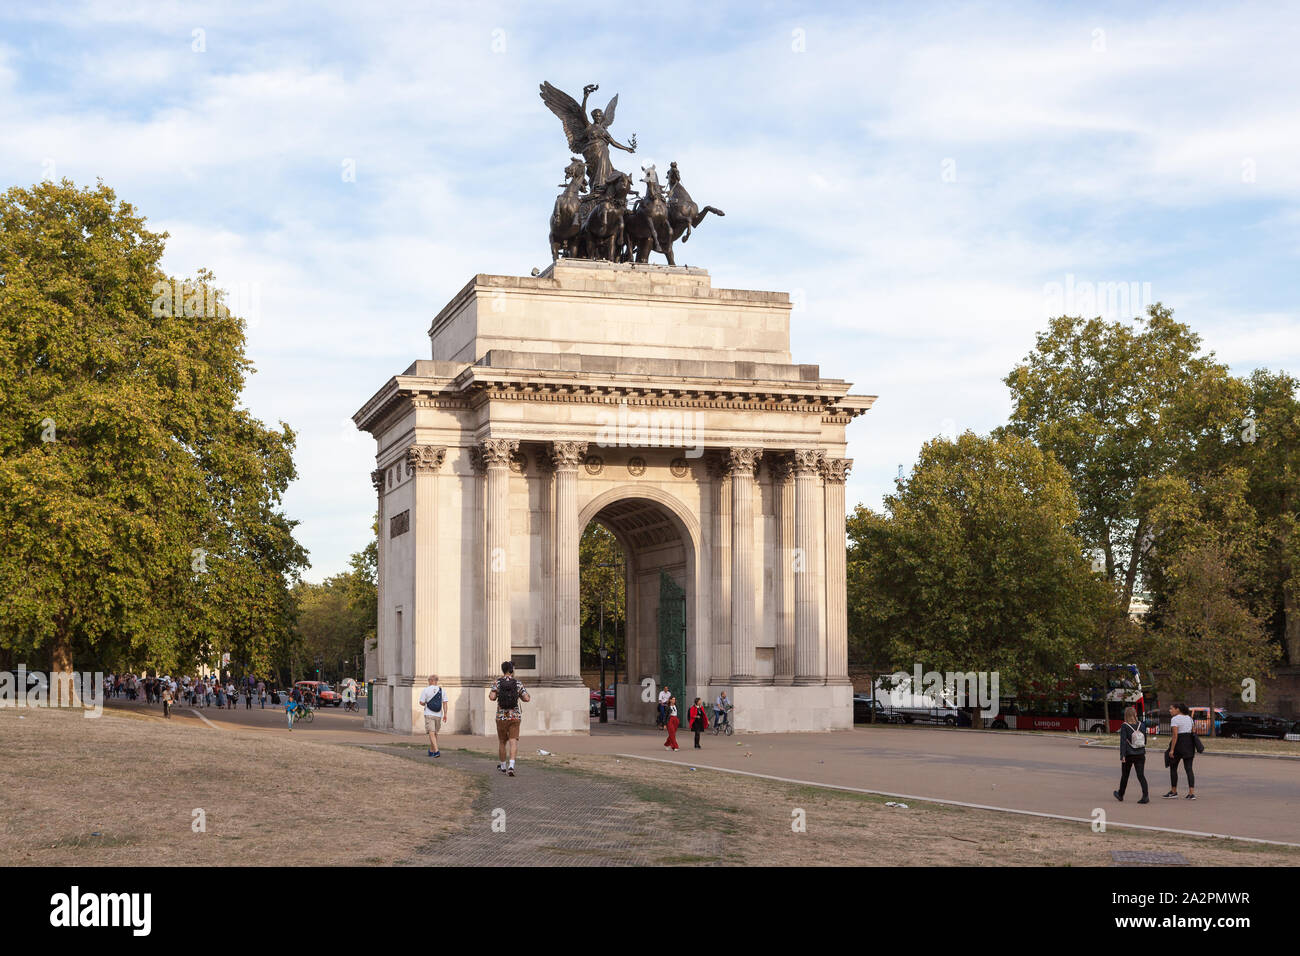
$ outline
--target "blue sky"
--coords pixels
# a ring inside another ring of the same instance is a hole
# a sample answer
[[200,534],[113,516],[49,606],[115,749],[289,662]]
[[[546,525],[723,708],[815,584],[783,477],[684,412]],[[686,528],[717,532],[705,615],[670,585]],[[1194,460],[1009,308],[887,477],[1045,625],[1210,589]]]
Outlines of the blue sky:
[[[568,152],[558,123],[536,96],[542,79],[578,95],[586,82],[620,98],[614,135],[638,134],[638,156],[615,165],[677,160],[693,197],[728,213],[701,226],[678,260],[709,268],[716,286],[791,291],[794,356],[881,398],[850,430],[850,501],[876,506],[925,439],[970,428],[984,432],[1005,420],[1009,401],[1002,381],[1073,288],[1066,310],[1126,319],[1156,299],[1171,306],[1238,373],[1263,365],[1300,374],[1300,8],[1271,4],[682,4],[620,5],[603,18],[588,4],[340,3],[94,3],[0,7],[0,182],[15,186],[64,175],[83,185],[102,178],[170,236],[165,266],[178,276],[208,266],[248,304],[250,356],[256,366],[245,400],[265,422],[287,421],[299,432],[299,476],[285,503],[312,555],[311,580],[339,571],[369,535],[373,443],[349,418],[386,379],[429,352],[427,329],[436,311],[476,272],[522,274],[547,263],[546,222]],[[1087,285],[1108,284],[1134,294],[1089,305]]]

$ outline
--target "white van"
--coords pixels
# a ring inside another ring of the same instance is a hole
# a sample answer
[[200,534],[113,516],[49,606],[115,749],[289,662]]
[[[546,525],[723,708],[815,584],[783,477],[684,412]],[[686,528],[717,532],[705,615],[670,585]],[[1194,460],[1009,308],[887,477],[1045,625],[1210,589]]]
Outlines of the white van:
[[873,692],[876,699],[880,701],[886,713],[893,717],[900,718],[905,723],[932,723],[954,726],[958,724],[958,710],[954,703],[941,695],[934,696],[913,692],[912,677],[908,676],[889,687],[885,686],[888,681],[884,679],[877,680],[873,686]]

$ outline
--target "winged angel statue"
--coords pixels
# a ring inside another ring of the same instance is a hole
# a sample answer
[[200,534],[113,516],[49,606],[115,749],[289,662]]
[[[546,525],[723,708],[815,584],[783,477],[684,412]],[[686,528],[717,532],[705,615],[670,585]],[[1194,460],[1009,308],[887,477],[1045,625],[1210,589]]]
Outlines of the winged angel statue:
[[584,87],[582,104],[548,82],[540,85],[540,96],[544,103],[562,122],[571,150],[582,154],[586,161],[586,173],[593,192],[602,192],[606,183],[617,174],[609,158],[610,145],[633,154],[636,149],[636,137],[631,135],[628,145],[620,144],[608,131],[614,120],[618,99],[617,94],[610,100],[604,111],[593,108],[589,122],[586,115],[587,98],[599,88],[591,84]]

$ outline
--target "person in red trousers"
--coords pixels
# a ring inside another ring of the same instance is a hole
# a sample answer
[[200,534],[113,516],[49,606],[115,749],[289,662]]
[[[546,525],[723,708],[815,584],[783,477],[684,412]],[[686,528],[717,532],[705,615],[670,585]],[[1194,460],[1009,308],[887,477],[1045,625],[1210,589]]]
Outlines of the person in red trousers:
[[667,724],[668,736],[664,746],[674,751],[679,749],[676,738],[676,733],[680,723],[677,710],[675,697],[670,697],[667,713],[668,717]]

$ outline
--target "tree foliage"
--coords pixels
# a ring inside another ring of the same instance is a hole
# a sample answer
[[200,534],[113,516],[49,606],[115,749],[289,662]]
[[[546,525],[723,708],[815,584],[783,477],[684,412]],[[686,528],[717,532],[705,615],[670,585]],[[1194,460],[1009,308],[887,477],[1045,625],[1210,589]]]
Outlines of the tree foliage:
[[936,439],[925,444],[913,472],[885,502],[885,514],[876,514],[859,505],[848,522],[851,632],[855,655],[877,667],[910,671],[917,662],[930,671],[999,671],[1002,682],[1013,684],[1057,678],[1079,664],[1113,606],[1111,591],[1090,566],[1072,529],[1079,516],[1067,473],[1048,455],[1013,434],[994,440],[967,432],[953,441]]
[[625,558],[616,538],[604,525],[593,521],[584,530],[579,547],[581,619],[581,652],[583,661],[599,663],[600,629],[603,603],[604,643],[606,650],[618,649],[620,661],[625,660],[627,611],[626,607]]
[[1079,516],[1073,527],[1086,546],[1103,554],[1106,574],[1117,582],[1126,611],[1139,584],[1151,546],[1152,484],[1166,475],[1183,473],[1224,452],[1244,415],[1247,391],[1212,354],[1201,354],[1201,340],[1189,327],[1175,321],[1170,310],[1157,303],[1135,324],[1063,316],[1052,321],[1027,358],[1004,379],[1016,404],[1004,432],[1028,438],[1064,466],[1079,502]]
[[4,587],[0,645],[16,655],[44,654],[54,667],[70,667],[73,652],[111,663],[172,669],[209,661],[224,650],[251,669],[265,667],[293,624],[288,588],[307,559],[279,505],[294,472],[292,430],[267,428],[237,404],[251,366],[244,354],[244,328],[206,272],[179,284],[160,268],[166,235],[150,232],[136,211],[103,185],[79,190],[68,180],[9,190],[0,197],[0,580]]

